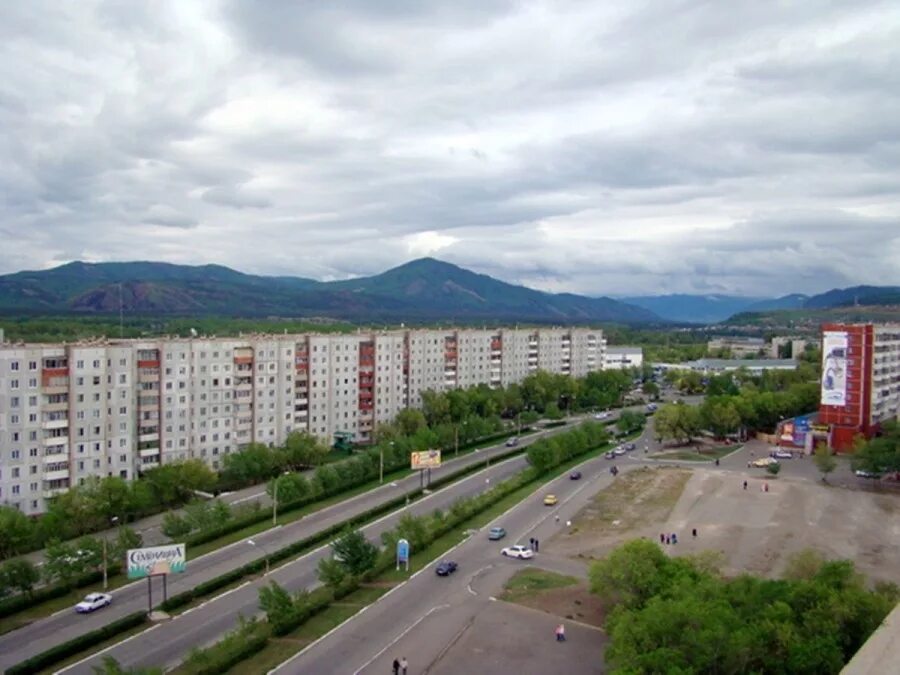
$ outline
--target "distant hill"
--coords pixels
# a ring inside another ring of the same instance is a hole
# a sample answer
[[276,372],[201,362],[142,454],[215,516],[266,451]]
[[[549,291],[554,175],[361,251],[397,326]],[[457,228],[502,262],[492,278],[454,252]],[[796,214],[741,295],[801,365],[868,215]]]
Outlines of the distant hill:
[[900,286],[858,286],[844,289],[833,289],[824,293],[810,297],[802,307],[809,309],[820,309],[858,305],[863,306],[894,305],[900,305]]
[[125,312],[147,315],[324,316],[360,322],[380,321],[483,320],[525,321],[551,323],[599,321],[629,323],[660,322],[659,317],[643,308],[603,297],[592,298],[571,294],[551,294],[513,285],[429,257],[405,264],[375,276],[336,282],[322,282],[298,277],[271,277],[248,275],[219,265],[187,266],[153,262],[91,263],[74,262],[50,270],[21,272],[0,277],[0,312],[104,314],[118,312],[121,305]]
[[765,299],[747,306],[741,311],[746,312],[759,312],[781,310],[802,308],[810,297],[802,294],[791,294],[782,297],[770,299]]
[[770,301],[765,298],[722,295],[713,294],[709,295],[672,294],[657,296],[641,296],[620,298],[621,301],[641,307],[653,312],[662,318],[678,322],[705,324],[718,323],[737,313],[745,311],[751,306]]

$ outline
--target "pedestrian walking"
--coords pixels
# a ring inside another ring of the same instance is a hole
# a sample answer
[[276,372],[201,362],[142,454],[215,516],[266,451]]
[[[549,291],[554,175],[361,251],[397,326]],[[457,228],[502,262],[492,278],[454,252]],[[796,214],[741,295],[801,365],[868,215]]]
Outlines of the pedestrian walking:
[[666,534],[662,533],[660,535],[660,542],[661,544],[665,544],[665,535]]
[[748,486],[748,483],[745,479],[743,482],[743,489],[746,490],[747,490]]
[[529,538],[529,546],[532,550],[536,550],[535,541],[536,540],[532,537],[533,538]]
[[404,655],[401,659],[400,663],[401,671],[402,675],[407,675],[408,666],[408,662],[405,656]]
[[571,520],[567,520],[566,522],[566,526],[569,527],[571,527],[572,523]]
[[765,483],[764,484],[764,491],[767,493],[769,490],[769,486],[767,482]]
[[697,536],[697,529],[695,528],[692,529],[692,534],[693,538],[696,538]]
[[715,461],[715,466],[719,466],[720,464],[718,457]]
[[539,540],[535,538],[534,541],[534,550],[535,552],[539,552]]
[[392,665],[393,673],[393,675],[399,675],[400,669],[400,664],[399,660],[395,658]]
[[666,535],[665,538],[665,544],[668,545],[670,544],[670,535]]
[[565,629],[563,624],[559,624],[555,630],[555,636],[557,642],[561,642],[565,641]]
[[671,537],[671,541],[673,545],[677,544],[677,534],[673,533],[672,533]]

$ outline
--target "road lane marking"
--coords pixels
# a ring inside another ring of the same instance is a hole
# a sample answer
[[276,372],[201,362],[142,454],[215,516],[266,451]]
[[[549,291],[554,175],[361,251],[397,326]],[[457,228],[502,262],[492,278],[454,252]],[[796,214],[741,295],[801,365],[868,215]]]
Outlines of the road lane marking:
[[58,671],[54,671],[53,675],[58,675],[67,671],[109,651],[112,649],[139,637],[143,636],[160,627],[161,624],[157,623],[149,628],[126,639],[109,646],[102,650],[94,653]]
[[368,661],[354,671],[354,675],[357,675],[370,665],[407,634],[423,621],[436,611],[443,609],[449,608],[450,604],[443,604],[431,608],[431,609],[410,625]]

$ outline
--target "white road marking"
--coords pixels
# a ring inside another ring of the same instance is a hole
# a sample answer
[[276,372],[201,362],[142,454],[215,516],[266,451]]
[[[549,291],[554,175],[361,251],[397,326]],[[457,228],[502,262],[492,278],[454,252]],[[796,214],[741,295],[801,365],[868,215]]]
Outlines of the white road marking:
[[160,624],[155,624],[149,628],[126,639],[109,646],[102,650],[94,653],[58,671],[54,671],[53,675],[58,675],[59,673],[63,673],[87,661],[105,653],[114,648],[136,638],[143,636],[152,631],[159,628]]
[[436,611],[450,607],[450,604],[442,604],[432,608],[409,626],[389,643],[376,654],[368,661],[354,671],[354,675],[358,675],[363,670],[376,660],[401,639],[429,616]]

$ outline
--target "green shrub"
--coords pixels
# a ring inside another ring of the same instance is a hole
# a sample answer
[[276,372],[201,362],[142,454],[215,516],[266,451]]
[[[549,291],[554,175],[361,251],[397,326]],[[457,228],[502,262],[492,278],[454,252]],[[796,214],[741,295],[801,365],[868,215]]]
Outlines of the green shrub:
[[100,628],[53,647],[9,668],[4,672],[8,675],[27,675],[40,672],[68,658],[97,645],[107,640],[148,621],[146,613],[142,611],[131,614],[110,623]]

